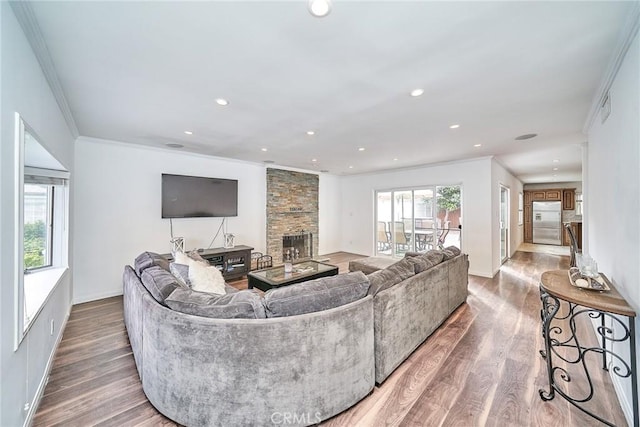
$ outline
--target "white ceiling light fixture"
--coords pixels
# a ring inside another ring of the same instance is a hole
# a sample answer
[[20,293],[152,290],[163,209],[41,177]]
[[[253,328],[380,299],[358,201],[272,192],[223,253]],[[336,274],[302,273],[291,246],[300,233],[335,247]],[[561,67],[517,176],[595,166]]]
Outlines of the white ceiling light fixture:
[[421,96],[424,92],[424,90],[420,88],[418,88],[411,91],[410,94],[412,97],[416,97]]
[[317,158],[316,160],[315,158],[310,161],[315,163],[316,161],[317,163]]
[[483,145],[481,144],[474,144],[474,147],[480,147]]
[[358,147],[358,151],[363,152],[361,151],[365,151],[365,148],[364,147],[360,147],[359,149]]
[[229,101],[225,99],[221,98],[219,98],[214,101],[219,105],[223,106],[227,106],[229,103]]
[[555,159],[551,162],[555,163],[559,163],[559,160],[557,159]]
[[448,127],[451,129],[457,129],[461,126],[458,124],[453,124]]
[[191,131],[185,130],[184,133],[188,135],[192,135],[194,133]]
[[309,12],[315,17],[321,18],[329,14],[331,10],[331,0],[309,0],[308,5]]
[[310,136],[311,136],[315,135],[315,131],[311,130],[310,130],[305,133]]
[[269,150],[266,148],[261,148],[261,151],[266,152]]

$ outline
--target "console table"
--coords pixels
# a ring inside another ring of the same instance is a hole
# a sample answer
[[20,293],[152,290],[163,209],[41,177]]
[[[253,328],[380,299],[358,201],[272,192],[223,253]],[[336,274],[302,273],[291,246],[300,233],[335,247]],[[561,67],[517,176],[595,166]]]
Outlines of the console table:
[[[237,245],[232,248],[215,248],[200,250],[197,251],[200,256],[208,261],[212,266],[216,266],[222,273],[225,280],[239,278],[245,275],[250,271],[251,265],[251,251],[255,248],[242,245]],[[164,254],[163,256],[170,261],[174,260],[171,254]]]
[[[543,272],[540,282],[542,330],[545,348],[539,352],[545,360],[549,382],[549,391],[542,389],[538,390],[543,401],[553,400],[556,393],[587,414],[607,425],[614,426],[611,422],[588,410],[583,405],[593,398],[596,391],[585,358],[587,354],[599,355],[602,359],[602,369],[609,371],[621,378],[631,378],[633,414],[633,427],[639,427],[637,370],[636,363],[635,328],[636,313],[605,276],[601,275],[611,290],[606,292],[581,289],[572,285],[569,279],[567,270]],[[579,317],[589,321],[593,320],[600,323],[596,330],[599,345],[595,347],[587,347],[578,340]],[[571,376],[566,368],[574,365],[584,374],[589,389],[577,395],[569,393],[568,389],[571,385]],[[622,345],[627,340],[629,344],[630,364],[612,350],[613,344]],[[567,311],[560,314],[561,304],[565,305]],[[553,366],[555,357],[557,364]],[[627,323],[622,320],[627,317]],[[611,326],[607,326],[607,319]]]

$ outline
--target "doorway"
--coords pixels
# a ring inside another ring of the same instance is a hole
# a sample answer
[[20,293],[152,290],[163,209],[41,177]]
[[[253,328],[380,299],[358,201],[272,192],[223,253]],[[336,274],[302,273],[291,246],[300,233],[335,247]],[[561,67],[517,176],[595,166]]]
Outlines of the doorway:
[[500,263],[503,264],[508,259],[509,249],[509,217],[510,219],[509,210],[510,209],[509,202],[509,197],[510,189],[500,184]]

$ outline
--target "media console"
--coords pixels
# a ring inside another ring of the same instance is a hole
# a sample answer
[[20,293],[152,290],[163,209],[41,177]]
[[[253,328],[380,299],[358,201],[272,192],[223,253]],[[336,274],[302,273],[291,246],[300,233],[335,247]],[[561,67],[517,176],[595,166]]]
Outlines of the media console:
[[[232,248],[215,248],[200,250],[197,251],[200,256],[208,261],[213,266],[217,267],[222,273],[225,280],[236,279],[241,277],[247,275],[250,270],[251,264],[251,253],[254,248],[242,245],[237,245]],[[171,261],[174,259],[170,254],[165,254],[164,257]]]

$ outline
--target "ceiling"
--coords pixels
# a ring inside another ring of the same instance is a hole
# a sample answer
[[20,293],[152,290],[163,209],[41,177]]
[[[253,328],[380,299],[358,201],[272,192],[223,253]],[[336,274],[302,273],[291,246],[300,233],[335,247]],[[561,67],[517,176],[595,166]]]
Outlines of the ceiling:
[[[581,181],[581,146],[587,139],[582,131],[593,101],[618,43],[633,2],[417,2],[335,1],[330,15],[317,19],[308,13],[306,0],[273,2],[69,2],[45,1],[31,4],[76,125],[82,136],[167,148],[167,142],[185,146],[179,150],[255,162],[272,161],[279,165],[346,175],[488,156],[494,156],[524,182]],[[515,137],[532,132],[538,137],[516,142]],[[421,97],[408,95],[416,87],[425,90]],[[217,105],[216,98],[228,99],[229,106]]]

